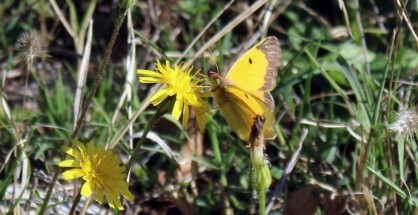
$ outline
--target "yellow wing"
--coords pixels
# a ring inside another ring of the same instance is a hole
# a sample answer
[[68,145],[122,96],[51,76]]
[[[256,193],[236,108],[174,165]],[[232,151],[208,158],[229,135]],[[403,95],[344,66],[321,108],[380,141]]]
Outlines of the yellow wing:
[[224,78],[214,74],[213,79],[217,78],[221,81],[219,85],[212,79],[212,89],[215,102],[219,105],[222,114],[233,131],[244,141],[248,141],[249,136],[256,117],[260,116],[264,118],[263,134],[266,139],[273,139],[277,136],[273,128],[275,121],[273,110],[274,110],[274,101],[270,93],[275,86],[281,52],[278,40],[274,37],[267,37],[242,55],[233,65]]
[[280,46],[277,37],[267,37],[242,55],[232,66],[224,78],[231,82],[225,84],[238,87],[246,91],[270,91],[275,88],[277,74],[281,55]]
[[219,106],[220,110],[226,121],[233,131],[243,140],[248,141],[252,127],[254,123],[256,116],[261,116],[265,118],[263,129],[263,134],[266,139],[274,139],[276,135],[274,128],[275,120],[273,110],[264,102],[250,94],[245,92],[238,88],[231,86],[225,86],[214,92],[214,100]]

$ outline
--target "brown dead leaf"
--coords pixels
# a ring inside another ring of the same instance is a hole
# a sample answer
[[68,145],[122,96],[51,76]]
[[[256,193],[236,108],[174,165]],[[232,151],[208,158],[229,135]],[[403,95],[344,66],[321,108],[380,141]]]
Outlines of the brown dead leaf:
[[311,185],[307,185],[293,192],[287,200],[284,212],[285,215],[298,215],[302,214],[307,215],[314,215],[316,211],[319,204],[319,197],[316,190],[315,186]]
[[347,204],[347,200],[346,196],[339,195],[335,195],[331,194],[332,195],[325,195],[321,200],[321,202],[323,206],[323,211],[325,215],[337,215],[344,214],[345,210],[346,212]]
[[360,214],[356,212],[360,211],[359,210],[358,205],[354,198],[350,195],[341,195],[332,193],[321,198],[321,203],[323,207],[323,213],[326,215],[337,215]]

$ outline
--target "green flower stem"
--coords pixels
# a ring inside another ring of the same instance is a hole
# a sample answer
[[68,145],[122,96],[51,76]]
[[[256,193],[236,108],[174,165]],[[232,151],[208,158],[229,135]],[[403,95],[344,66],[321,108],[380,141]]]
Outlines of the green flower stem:
[[44,214],[47,207],[47,204],[52,194],[52,191],[56,181],[60,172],[60,169],[57,165],[55,168],[55,172],[53,176],[53,178],[51,182],[47,193],[45,197],[45,199],[43,203],[39,213],[37,214]]
[[252,167],[251,174],[252,172],[252,184],[253,188],[257,191],[268,189],[272,181],[269,167],[268,162],[265,158],[263,152],[263,146],[259,147],[257,147],[250,151],[250,152]]
[[141,148],[144,141],[147,135],[151,129],[152,127],[158,119],[160,117],[155,117],[158,115],[156,114],[155,114],[148,123],[144,130],[142,135],[140,139],[135,146],[131,156],[126,166],[127,168],[128,169],[129,169],[132,163],[136,156],[139,152],[140,148]]
[[74,198],[72,206],[69,213],[70,215],[75,214],[75,211],[79,201],[80,201],[81,197],[81,189],[79,189],[79,190],[75,198]]
[[157,121],[157,120],[170,110],[172,109],[174,104],[175,98],[173,97],[174,98],[165,101],[160,105],[157,111],[152,117],[145,128],[142,135],[140,139],[135,146],[134,150],[133,150],[130,158],[126,166],[128,170],[139,151],[147,135],[153,126]]
[[260,145],[251,147],[250,152],[251,161],[252,165],[251,173],[252,185],[255,190],[256,190],[258,198],[259,204],[259,209],[260,215],[264,215],[266,211],[266,190],[271,186],[272,179],[268,162],[264,156],[264,148],[263,150],[264,145]]
[[259,214],[261,215],[265,215],[266,213],[266,209],[265,205],[266,201],[266,191],[264,190],[259,190],[261,191],[257,191],[259,206]]
[[114,45],[120,29],[123,23],[126,16],[126,8],[123,10],[121,10],[113,31],[111,39],[107,47],[105,52],[105,56],[101,63],[92,88],[87,99],[86,103],[83,108],[80,116],[76,124],[76,127],[72,135],[72,139],[76,139],[78,135],[87,110],[92,102],[94,96],[100,84],[104,74],[111,55],[112,50]]

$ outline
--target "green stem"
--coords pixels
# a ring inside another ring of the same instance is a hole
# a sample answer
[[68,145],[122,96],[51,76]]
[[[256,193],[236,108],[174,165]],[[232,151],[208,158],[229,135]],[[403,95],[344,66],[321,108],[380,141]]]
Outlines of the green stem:
[[268,162],[264,155],[264,144],[258,145],[253,144],[250,148],[250,153],[251,161],[252,165],[251,174],[252,185],[256,192],[258,196],[259,206],[260,215],[264,215],[266,212],[266,190],[270,187],[272,179]]
[[266,201],[266,192],[263,188],[263,190],[258,190],[257,192],[259,205],[259,209],[260,215],[265,215],[266,211],[265,205]]
[[120,13],[114,28],[111,39],[106,49],[105,53],[105,57],[100,65],[98,73],[95,78],[95,80],[92,88],[87,99],[86,103],[83,108],[80,116],[76,124],[76,127],[73,133],[72,138],[73,139],[77,138],[80,129],[86,113],[88,108],[89,108],[95,94],[100,84],[104,74],[111,55],[112,50],[114,45],[120,29],[124,21],[126,14],[126,10],[122,10]]
[[129,169],[133,161],[136,157],[147,135],[157,120],[166,113],[167,113],[168,110],[173,107],[173,100],[167,100],[160,105],[156,113],[155,113],[147,124],[140,139],[135,146],[134,151],[133,149],[132,154],[126,166]]
[[213,152],[215,157],[215,162],[216,160],[217,164],[221,166],[223,161],[222,160],[222,156],[217,135],[215,125],[211,124],[209,124],[207,128]]
[[128,167],[126,168],[130,168],[131,165],[134,159],[139,152],[140,148],[141,148],[144,141],[151,128],[155,123],[157,120],[159,118],[155,116],[158,114],[155,114],[145,128],[142,135],[140,139],[135,146],[135,147],[129,160],[126,166]]
[[75,214],[75,211],[78,203],[81,198],[81,190],[80,188],[77,194],[77,195],[73,201],[73,203],[69,213],[69,215],[71,215]]
[[215,125],[211,123],[212,124],[209,124],[207,128],[208,134],[211,144],[215,159],[217,165],[220,169],[220,180],[219,178],[221,189],[221,202],[222,206],[223,214],[232,214],[229,212],[231,209],[229,199],[228,200],[227,187],[228,183],[225,171],[225,166],[223,163],[222,154],[221,152]]
[[52,194],[52,191],[56,181],[60,172],[60,169],[57,165],[55,168],[55,172],[53,176],[53,178],[51,182],[47,193],[45,197],[45,199],[43,203],[40,211],[39,214],[44,214],[48,204],[48,202]]
[[214,124],[209,124],[207,128],[212,148],[214,154],[215,160],[217,164],[220,169],[220,183],[223,190],[227,185],[227,180],[225,172],[225,170],[222,157],[223,156],[220,149],[220,145],[218,139],[217,132],[216,134],[216,129]]

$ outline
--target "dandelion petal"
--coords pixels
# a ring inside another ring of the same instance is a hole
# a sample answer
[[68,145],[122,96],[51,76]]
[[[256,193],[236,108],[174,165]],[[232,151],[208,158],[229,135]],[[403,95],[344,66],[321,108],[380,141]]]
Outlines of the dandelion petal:
[[58,163],[59,167],[80,167],[80,162],[75,160],[65,160],[63,161],[62,161]]
[[63,171],[63,175],[62,173],[64,179],[68,180],[75,179],[81,177],[85,175],[85,172],[80,169],[70,169],[72,170],[68,170],[64,172]]
[[82,195],[88,197],[93,193],[94,189],[93,185],[90,183],[86,182],[82,187],[81,192]]
[[186,105],[184,105],[183,108],[183,115],[182,124],[185,129],[187,126],[187,125],[189,118],[189,107]]
[[67,154],[68,154],[74,157],[80,157],[80,153],[76,150],[72,148],[64,146],[60,149],[63,151]]
[[158,105],[168,97],[168,94],[166,89],[163,89],[159,91],[150,98],[152,99],[150,99],[153,105],[156,106]]
[[176,100],[176,101],[173,108],[172,112],[172,116],[177,120],[179,119],[182,112],[183,101],[181,100]]

